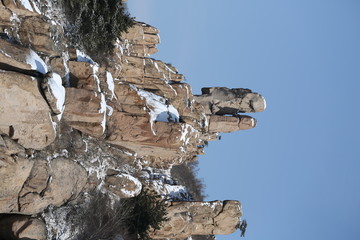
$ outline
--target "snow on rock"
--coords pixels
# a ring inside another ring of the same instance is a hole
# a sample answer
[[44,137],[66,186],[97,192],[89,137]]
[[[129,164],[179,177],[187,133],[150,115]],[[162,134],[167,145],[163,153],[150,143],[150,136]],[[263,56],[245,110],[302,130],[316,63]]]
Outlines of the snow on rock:
[[35,12],[40,14],[40,11],[34,2],[32,5],[29,0],[19,0],[19,1],[24,8],[32,12]]
[[88,56],[88,55],[81,51],[77,49],[76,52],[77,57],[77,61],[82,62],[87,62],[91,64],[95,64],[95,61],[92,60],[91,57]]
[[141,182],[136,178],[128,174],[122,174],[107,176],[105,179],[105,186],[108,190],[116,195],[121,198],[129,198],[137,196],[141,192],[142,186]]
[[60,76],[56,73],[51,73],[49,78],[46,79],[48,79],[48,83],[49,89],[55,99],[55,104],[56,110],[62,114],[64,109],[65,95],[65,89],[62,85],[62,80]]
[[107,106],[105,98],[105,95],[102,93],[100,93],[101,99],[99,113],[101,113],[105,116],[103,116],[103,121],[102,119],[101,125],[103,129],[103,132],[105,132],[106,124],[106,112]]
[[31,65],[32,69],[37,71],[43,74],[46,74],[48,71],[47,65],[45,63],[39,56],[39,55],[32,50],[30,50],[28,55],[26,58],[26,62]]
[[151,127],[154,135],[156,135],[156,134],[153,129],[153,123],[154,121],[165,122],[179,122],[179,113],[176,108],[172,105],[164,98],[155,94],[146,91],[141,89],[139,89],[134,86],[132,86],[137,92],[139,96],[140,96],[145,99],[147,107],[149,108],[150,120]]
[[106,72],[106,83],[107,81],[108,88],[111,92],[112,95],[111,96],[110,100],[115,96],[114,91],[114,80],[111,73],[107,71]]

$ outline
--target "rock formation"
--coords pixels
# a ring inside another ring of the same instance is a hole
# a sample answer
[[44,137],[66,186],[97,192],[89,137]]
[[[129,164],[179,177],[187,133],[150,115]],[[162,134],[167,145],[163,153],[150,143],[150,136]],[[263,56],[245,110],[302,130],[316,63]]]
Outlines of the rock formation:
[[214,201],[212,202],[171,202],[167,210],[169,221],[165,222],[161,229],[153,231],[150,235],[152,239],[177,238],[185,238],[194,235],[206,235],[229,234],[237,230],[237,226],[240,222],[240,218],[242,215],[241,204],[237,201]]
[[[140,193],[143,182],[131,175],[148,167],[163,169],[193,160],[198,154],[202,154],[207,141],[217,139],[218,133],[249,129],[257,126],[254,118],[239,113],[263,111],[266,106],[264,98],[248,89],[202,88],[202,95],[194,96],[189,85],[183,82],[184,76],[172,65],[150,58],[150,54],[157,53],[156,45],[160,42],[157,29],[147,24],[138,22],[116,43],[115,53],[109,66],[101,65],[79,50],[68,46],[64,36],[63,23],[58,17],[59,12],[53,13],[48,1],[20,0],[2,0],[0,4],[0,209],[0,227],[7,236],[34,239],[47,239],[44,222],[30,215],[43,213],[50,206],[60,207],[67,203],[83,202],[87,192],[97,189],[117,198],[130,198]],[[152,238],[184,238],[194,234],[227,234],[235,231],[241,216],[241,205],[238,201],[210,202],[170,202],[168,210],[169,221],[159,230],[151,232]]]

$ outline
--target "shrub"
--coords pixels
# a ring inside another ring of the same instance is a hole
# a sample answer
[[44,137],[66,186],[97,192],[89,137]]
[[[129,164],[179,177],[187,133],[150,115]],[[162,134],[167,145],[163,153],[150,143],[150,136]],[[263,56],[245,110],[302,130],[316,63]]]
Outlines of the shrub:
[[150,239],[147,232],[151,229],[157,230],[160,229],[162,222],[167,221],[166,214],[166,205],[165,201],[161,199],[161,197],[154,192],[151,192],[145,189],[144,188],[139,195],[134,198],[130,199],[126,199],[125,205],[132,209],[131,215],[128,219],[128,229],[130,233],[139,235],[139,239],[143,239],[145,240]]
[[70,26],[66,29],[71,42],[75,47],[79,47],[86,51],[90,56],[94,57],[99,56],[104,57],[113,53],[114,43],[118,37],[120,39],[121,32],[125,32],[128,28],[132,26],[134,22],[123,5],[122,1],[118,0],[63,0],[63,4],[67,18],[70,22]]
[[78,209],[74,209],[68,214],[70,222],[80,224],[81,233],[77,237],[78,240],[84,240],[113,239],[115,236],[120,235],[124,237],[124,239],[140,239],[145,240],[149,239],[148,232],[149,229],[159,229],[162,222],[167,220],[166,215],[166,204],[159,196],[147,190],[143,190],[137,197],[126,199],[122,199],[119,201],[112,201],[109,196],[97,191],[92,192],[89,204],[87,204],[85,208]]
[[203,201],[206,196],[204,193],[205,186],[202,180],[197,177],[198,167],[198,162],[196,159],[196,161],[188,163],[184,163],[180,165],[172,167],[171,172],[172,177],[177,180],[180,184],[185,186],[194,201]]

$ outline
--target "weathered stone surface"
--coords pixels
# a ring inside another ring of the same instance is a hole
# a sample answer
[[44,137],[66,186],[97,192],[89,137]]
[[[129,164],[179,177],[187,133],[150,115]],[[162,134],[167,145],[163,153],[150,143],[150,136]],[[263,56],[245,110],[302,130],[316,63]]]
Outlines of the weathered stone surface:
[[0,108],[0,131],[13,139],[17,139],[19,144],[27,148],[42,149],[54,141],[56,134],[52,121],[49,107],[43,97],[39,92],[37,80],[32,77],[14,72],[0,72],[0,91],[1,95]]
[[0,4],[0,25],[2,29],[1,29],[2,31],[10,25],[11,25],[10,19],[12,15],[11,11],[8,10],[2,3],[1,1]]
[[42,90],[49,105],[53,113],[58,115],[62,113],[64,107],[65,95],[65,90],[63,86],[62,85],[62,80],[60,76],[56,73],[48,73],[46,77],[42,80],[41,85]]
[[231,89],[223,87],[214,87],[210,88],[202,88],[202,95],[198,95],[194,96],[195,100],[203,105],[205,110],[206,114],[228,115],[234,115],[243,112],[260,112],[264,111],[266,107],[266,103],[264,98],[258,93],[253,93],[250,89],[237,88]]
[[25,157],[25,148],[16,142],[5,135],[0,135],[0,152],[5,154],[9,156],[14,155]]
[[51,70],[51,71],[60,75],[62,77],[60,78],[64,78],[68,72],[68,62],[63,59],[65,58],[59,57],[55,57],[51,59],[50,58],[49,64],[50,62]]
[[[154,122],[151,127],[149,116],[136,116],[124,113],[114,112],[110,118],[108,123],[109,133],[107,140],[110,143],[124,147],[136,152],[141,156],[152,155],[160,155],[164,157],[173,156],[183,143],[181,138],[182,132],[182,123]],[[170,151],[165,151],[166,149]]]
[[236,131],[241,130],[245,130],[253,128],[256,126],[256,120],[253,118],[249,116],[244,115],[234,116],[211,115],[209,119],[209,132],[222,132],[227,133]]
[[28,177],[34,163],[31,161],[21,157],[12,157],[6,154],[0,153],[0,177],[1,175],[0,184],[0,213],[18,212],[18,195],[25,181]]
[[46,240],[46,228],[45,223],[41,220],[37,218],[33,218],[28,216],[4,214],[0,218],[0,235],[2,239],[13,239]]
[[106,104],[105,99],[102,93],[98,93],[90,91],[83,89],[70,88],[66,88],[66,93],[65,108],[62,119],[68,124],[72,127],[78,130],[88,134],[95,137],[101,137],[105,130],[106,108]]
[[36,5],[31,1],[11,0],[2,0],[2,3],[9,9],[18,15],[25,16],[37,16],[41,13],[40,12]]
[[56,41],[57,38],[61,38],[62,34],[62,27],[58,26],[59,25],[54,25],[47,21],[43,18],[39,16],[35,16],[29,17],[24,18],[21,22],[19,33],[20,41],[24,44],[31,47],[35,51],[44,53],[52,57],[57,56],[61,56],[61,52],[64,51],[64,46],[62,42]]
[[24,214],[32,214],[39,213],[49,205],[60,206],[76,198],[86,184],[87,180],[87,174],[85,169],[73,161],[66,159],[59,158],[52,160],[48,165],[46,161],[39,160],[34,166],[20,193],[19,204],[20,212]]
[[240,222],[240,219],[242,215],[241,204],[237,201],[214,201],[210,202],[171,202],[167,210],[167,216],[170,221],[165,222],[159,230],[150,231],[150,237],[154,239],[173,238],[185,238],[193,235],[228,234],[232,233],[237,230],[237,226]]
[[42,220],[35,218],[30,218],[26,219],[15,221],[12,226],[12,230],[15,236],[19,239],[27,239],[46,240],[47,238],[46,230],[46,226],[45,224]]
[[31,54],[31,50],[27,48],[21,47],[22,46],[7,41],[2,39],[0,39],[0,62],[2,65],[6,64],[8,66],[4,66],[1,68],[3,69],[10,66],[16,68],[22,69],[25,70],[32,70],[32,65],[28,64],[28,60]]
[[155,28],[147,24],[139,22],[137,22],[134,26],[128,29],[128,32],[124,33],[122,33],[121,38],[129,41],[133,44],[150,45],[156,44],[160,43],[160,39],[158,35],[159,31]]
[[134,177],[128,174],[118,174],[114,175],[106,176],[105,181],[105,186],[107,189],[121,198],[129,198],[137,196],[140,192],[142,187],[142,185],[140,181]]

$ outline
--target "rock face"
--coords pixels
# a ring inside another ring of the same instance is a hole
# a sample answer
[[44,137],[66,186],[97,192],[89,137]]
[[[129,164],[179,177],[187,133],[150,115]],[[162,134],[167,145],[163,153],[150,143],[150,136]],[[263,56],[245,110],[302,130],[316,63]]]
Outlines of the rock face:
[[0,131],[13,139],[17,139],[18,143],[27,148],[42,149],[48,145],[55,139],[56,133],[53,124],[49,107],[38,89],[38,81],[33,77],[26,75],[13,72],[0,72],[0,90],[1,94],[0,113]]
[[106,188],[118,196],[122,198],[129,198],[137,196],[141,191],[142,187],[142,185],[140,181],[132,176],[128,174],[118,174],[114,175],[106,176],[105,180]]
[[207,115],[208,114],[227,115],[225,114],[234,115],[239,113],[260,112],[265,111],[266,105],[265,99],[261,95],[257,93],[253,93],[250,89],[246,89],[240,88],[230,89],[223,87],[214,87],[210,88],[202,88],[202,95],[195,96],[195,100],[202,104]]
[[241,204],[237,201],[213,201],[211,202],[172,202],[167,211],[168,215],[169,221],[165,222],[160,230],[156,230],[150,233],[151,238],[155,239],[174,238],[186,238],[192,235],[197,235],[230,234],[236,231],[237,226],[240,222],[240,218],[242,215]]
[[[121,35],[115,45],[114,55],[108,57],[111,64],[103,65],[95,62],[83,52],[66,44],[63,27],[67,23],[62,20],[62,12],[58,9],[52,9],[51,1],[15,0],[2,0],[0,4],[0,207],[0,212],[10,219],[0,219],[0,229],[6,229],[6,236],[0,234],[0,238],[13,237],[35,239],[59,239],[55,236],[46,236],[43,222],[29,216],[44,213],[45,208],[51,214],[53,208],[83,202],[89,192],[95,190],[106,192],[115,199],[136,197],[148,178],[133,176],[148,169],[169,173],[171,166],[193,161],[203,150],[208,141],[217,139],[219,133],[250,129],[256,126],[256,119],[239,113],[264,111],[266,107],[265,99],[259,94],[243,88],[230,89],[223,87],[202,88],[202,95],[194,96],[190,85],[184,82],[184,77],[173,65],[148,57],[157,51],[156,45],[160,43],[159,30],[145,23],[137,22],[128,32]],[[150,232],[153,238],[184,238],[194,234],[227,234],[235,231],[241,216],[241,207],[238,201],[210,202],[170,202],[168,210],[169,221],[159,230]],[[174,190],[175,181],[166,178],[162,181],[147,185],[161,190],[165,198],[172,194],[190,199],[184,188]],[[29,215],[16,218],[12,214]]]
[[45,223],[39,219],[26,216],[18,215],[3,215],[0,219],[0,227],[1,237],[4,239],[28,239],[45,240],[47,239]]
[[60,206],[76,198],[84,187],[87,181],[87,174],[84,168],[70,160],[58,158],[51,161],[49,164],[45,161],[36,161],[31,172],[23,186],[23,187],[19,195],[19,212],[27,214],[32,214],[40,212],[50,205]]

